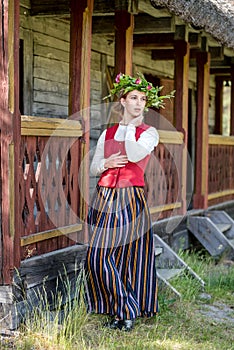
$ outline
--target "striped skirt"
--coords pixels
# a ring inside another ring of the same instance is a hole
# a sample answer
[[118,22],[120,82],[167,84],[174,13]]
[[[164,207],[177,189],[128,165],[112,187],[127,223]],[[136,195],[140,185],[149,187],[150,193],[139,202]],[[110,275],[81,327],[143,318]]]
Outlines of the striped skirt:
[[97,192],[95,198],[89,211],[88,220],[90,236],[90,242],[86,259],[85,266],[87,277],[85,288],[86,299],[89,312],[114,315],[122,319],[133,319],[139,316],[143,316],[150,317],[156,314],[158,310],[157,293],[157,281],[155,263],[154,245],[149,212],[145,197],[143,188],[139,187],[115,188],[97,187]]

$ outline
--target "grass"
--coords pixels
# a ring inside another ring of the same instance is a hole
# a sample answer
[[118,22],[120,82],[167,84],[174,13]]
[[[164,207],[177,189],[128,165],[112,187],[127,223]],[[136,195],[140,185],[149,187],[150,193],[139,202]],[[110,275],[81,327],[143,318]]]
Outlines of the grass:
[[[108,317],[99,315],[87,315],[82,296],[82,288],[80,289],[74,302],[69,299],[63,310],[64,321],[61,322],[62,299],[58,297],[56,301],[57,307],[52,316],[49,307],[44,312],[38,309],[31,313],[24,325],[21,326],[17,337],[13,339],[6,339],[2,342],[1,349],[34,350],[109,350],[142,350],[146,349],[171,350],[234,350],[234,343],[233,322],[220,322],[215,317],[211,318],[206,316],[201,313],[206,305],[224,304],[233,308],[234,290],[234,264],[218,264],[209,256],[198,254],[181,253],[182,257],[189,265],[206,283],[204,292],[211,297],[207,300],[203,300],[200,296],[201,292],[199,283],[190,276],[185,273],[172,281],[173,286],[182,294],[182,298],[178,299],[169,291],[161,286],[159,296],[160,312],[157,317],[149,319],[137,319],[134,330],[130,333],[105,329],[102,325]],[[230,315],[234,323],[234,312]]]

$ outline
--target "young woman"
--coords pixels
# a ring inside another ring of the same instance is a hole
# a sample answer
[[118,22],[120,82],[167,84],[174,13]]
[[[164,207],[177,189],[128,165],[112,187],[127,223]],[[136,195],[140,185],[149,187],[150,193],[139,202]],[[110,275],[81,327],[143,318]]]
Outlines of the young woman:
[[97,187],[97,192],[89,212],[88,221],[91,233],[91,239],[86,259],[85,268],[87,273],[86,298],[89,312],[112,315],[111,321],[106,324],[109,328],[130,331],[133,327],[135,317],[150,317],[156,315],[158,310],[157,291],[157,282],[153,236],[151,226],[149,211],[144,192],[144,172],[151,153],[159,141],[158,133],[155,128],[143,123],[143,114],[146,107],[162,104],[163,99],[157,96],[159,89],[154,87],[141,75],[136,78],[120,73],[116,78],[112,94],[118,94],[122,110],[122,118],[120,122],[104,131],[99,138],[91,166],[91,173],[100,176]]

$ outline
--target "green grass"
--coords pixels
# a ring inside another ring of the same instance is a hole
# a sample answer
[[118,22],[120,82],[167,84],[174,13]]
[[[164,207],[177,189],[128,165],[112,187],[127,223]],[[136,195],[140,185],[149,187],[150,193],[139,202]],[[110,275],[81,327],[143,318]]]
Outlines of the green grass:
[[208,318],[199,311],[203,309],[205,304],[223,303],[233,307],[234,293],[234,264],[218,264],[208,256],[195,254],[181,253],[182,257],[189,265],[206,283],[205,292],[211,296],[210,300],[201,300],[200,295],[201,291],[199,283],[189,275],[185,273],[172,281],[173,286],[183,295],[181,299],[177,298],[169,291],[161,286],[159,296],[160,312],[157,317],[148,319],[137,319],[134,330],[130,333],[108,330],[102,326],[108,317],[99,315],[87,315],[80,290],[74,303],[70,299],[64,309],[65,320],[62,324],[59,317],[62,303],[58,296],[56,301],[57,307],[53,315],[53,322],[48,315],[50,310],[32,313],[25,324],[21,326],[19,334],[15,339],[4,340],[0,349],[35,350],[66,350],[118,350],[141,350],[145,349],[174,350],[234,350],[234,340],[233,323],[228,322],[222,323],[213,318]]

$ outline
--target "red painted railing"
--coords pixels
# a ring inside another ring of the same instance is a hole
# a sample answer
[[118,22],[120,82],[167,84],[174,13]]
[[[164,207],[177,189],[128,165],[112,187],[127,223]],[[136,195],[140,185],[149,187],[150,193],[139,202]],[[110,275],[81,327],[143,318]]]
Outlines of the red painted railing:
[[[21,259],[63,248],[78,242],[82,243],[83,227],[79,218],[82,207],[82,192],[79,183],[83,184],[79,174],[81,162],[81,141],[82,131],[79,121],[67,121],[56,119],[29,117],[22,117],[20,158],[19,162],[20,168],[19,194],[20,212],[20,225],[19,229],[21,234]],[[159,131],[160,137],[160,142],[151,157],[146,174],[146,191],[148,202],[153,220],[168,217],[173,214],[181,213],[182,207],[182,187],[181,178],[183,163],[183,135],[177,132]]]
[[20,158],[19,162],[20,170],[19,193],[19,205],[20,225],[19,229],[21,233],[21,259],[63,248],[74,244],[79,238],[80,231],[82,226],[79,222],[80,202],[79,174],[81,141],[82,130],[79,122],[59,119],[46,119],[34,117],[22,117]]
[[182,187],[182,180],[183,154],[183,136],[180,132],[165,131],[159,130],[160,138],[160,142],[151,157],[146,173],[146,192],[152,218],[154,220],[165,218],[177,214],[182,213],[183,200]]
[[234,199],[234,137],[230,136],[210,135],[209,138],[209,165],[208,182],[209,186],[208,191],[208,197],[209,205],[212,205],[226,201]]

